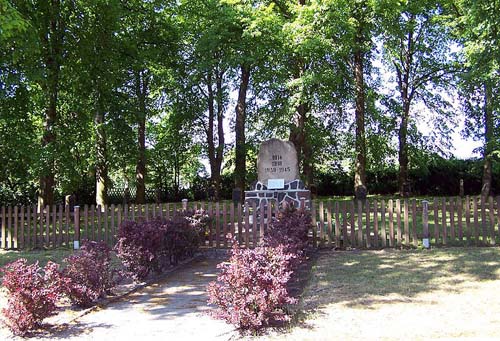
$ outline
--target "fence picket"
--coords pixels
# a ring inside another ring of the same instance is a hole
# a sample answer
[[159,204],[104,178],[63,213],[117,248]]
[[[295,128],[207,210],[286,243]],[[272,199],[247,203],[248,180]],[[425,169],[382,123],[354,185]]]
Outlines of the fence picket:
[[24,248],[25,244],[24,246],[25,222],[25,210],[24,206],[21,206],[20,209],[20,227],[18,243],[18,248]]
[[237,240],[240,245],[241,245],[242,241],[243,225],[242,206],[243,205],[239,204],[237,206],[237,220],[238,232],[238,236]]
[[493,197],[489,197],[489,219],[490,225],[489,223],[490,231],[490,244],[492,245],[496,245],[495,234],[494,208]]
[[376,200],[374,200],[374,205],[373,203],[374,210],[373,214],[374,228],[374,244],[375,248],[378,248],[379,246],[379,233],[378,214],[378,201]]
[[481,244],[486,246],[487,242],[488,236],[488,231],[486,221],[486,204],[485,199],[482,195],[480,199],[481,211],[481,222],[482,240]]
[[342,231],[343,241],[342,245],[345,250],[349,244],[348,233],[348,220],[347,207],[347,203],[344,201],[342,201],[341,209],[342,211]]
[[[319,207],[318,211],[319,215],[319,227],[320,229],[319,234],[320,242],[320,246],[323,246],[324,244],[324,202],[322,201],[319,202]],[[339,237],[337,236],[336,236],[337,238]]]
[[17,248],[18,246],[18,224],[19,220],[18,213],[18,208],[17,204],[14,208],[14,229],[13,233],[12,246],[13,248]]
[[404,231],[405,235],[404,238],[405,246],[408,247],[410,246],[410,240],[409,221],[409,206],[408,199],[404,199]]
[[350,241],[351,247],[355,247],[355,205],[354,201],[351,201],[349,206],[350,214]]
[[417,204],[415,199],[413,199],[412,202],[412,233],[413,245],[414,247],[418,247],[418,242],[417,223],[416,225],[417,219]]
[[313,241],[313,247],[317,247],[317,232],[316,215],[316,211],[314,202],[311,202],[311,208],[312,224],[313,228],[312,233]]
[[213,234],[213,230],[214,218],[215,218],[212,211],[212,202],[208,202],[207,205],[207,211],[208,215],[212,218],[210,221],[209,225],[208,238],[208,244],[211,248],[213,245],[212,246]]
[[[232,237],[234,238],[235,230],[235,217],[234,202],[231,202],[230,205],[230,213],[229,211],[230,217],[230,232]],[[232,246],[232,240],[229,240],[229,245]]]
[[2,212],[1,231],[1,238],[0,245],[2,249],[6,249],[6,211],[5,206],[2,206]]
[[359,247],[363,247],[363,242],[362,225],[362,219],[363,213],[362,202],[363,201],[359,200],[357,202],[357,227],[358,228],[357,235],[357,246]]
[[253,231],[252,243],[253,247],[257,247],[258,243],[258,238],[257,219],[257,212],[256,203],[254,200],[252,203],[252,233]]
[[455,228],[455,198],[451,197],[453,198],[450,198],[450,233],[449,237],[453,243],[454,241],[455,243],[455,235],[456,237]]
[[478,212],[477,201],[475,197],[472,197],[473,203],[473,210],[474,222],[473,229],[474,231],[475,245],[479,245],[479,229]]
[[459,197],[457,199],[457,225],[458,231],[457,231],[460,244],[462,244],[463,240],[463,225],[462,221],[463,217],[462,213],[463,211],[463,204],[462,199],[463,198]]
[[219,202],[216,202],[215,207],[215,211],[214,213],[216,218],[216,222],[215,233],[216,233],[215,238],[216,247],[219,248],[220,246],[220,207]]
[[[335,234],[335,247],[340,248],[341,242],[340,222],[339,203],[340,202],[335,202],[334,208],[335,210],[334,214],[335,224],[334,232]],[[332,223],[332,217],[333,211],[332,213],[333,206],[332,208],[331,202],[329,202],[327,207],[329,211],[328,213],[327,211],[327,218],[329,226],[329,230]]]
[[224,247],[227,247],[227,240],[226,236],[228,232],[227,223],[227,219],[226,204],[224,201],[222,204],[222,218],[223,224],[222,233],[223,243]]
[[[326,212],[327,216],[327,227],[328,243],[328,247],[331,247],[333,241],[334,233],[332,222],[332,202],[330,198],[327,203],[327,208]],[[337,246],[338,248],[339,244],[335,238],[336,248]],[[336,239],[338,237],[337,236],[335,232],[335,237]],[[337,226],[334,227],[337,228]]]
[[[249,248],[249,239],[250,233],[249,234],[250,225],[250,212],[248,202],[245,202],[244,207],[245,218],[244,239],[245,247],[248,248]],[[270,218],[269,214],[268,217],[268,223],[270,219]],[[268,203],[268,208],[270,205],[270,203]]]
[[370,219],[370,202],[367,200],[365,200],[365,211],[366,209],[365,221],[366,231],[365,229],[366,235],[366,246],[367,248],[371,248],[371,244]]
[[385,200],[382,199],[381,204],[381,233],[382,243],[382,247],[386,247],[387,243],[386,223],[386,213]]
[[[115,204],[111,204],[110,209],[110,220],[111,238],[113,245],[116,241],[116,234],[115,215],[115,211],[116,209]],[[160,211],[161,213],[161,210]]]
[[447,239],[448,235],[447,230],[447,205],[446,198],[443,198],[442,207],[442,237],[443,245],[446,246],[447,244]]
[[391,198],[388,203],[389,207],[388,206],[389,220],[389,245],[390,247],[394,247],[394,240],[395,242],[394,233],[394,222],[393,211],[394,207],[393,206],[393,202]]
[[396,199],[396,212],[397,230],[397,234],[396,238],[397,242],[397,246],[400,247],[402,246],[402,236],[401,217],[401,204],[400,199]]
[[6,248],[11,248],[13,247],[12,242],[12,207],[9,205],[7,208],[7,221]]
[[470,212],[470,200],[469,196],[466,197],[465,206],[466,221],[466,225],[465,234],[466,232],[467,245],[471,245],[471,237],[472,233],[471,226],[471,222],[470,217],[471,219]]
[[440,239],[439,228],[439,217],[438,212],[439,200],[438,198],[434,198],[434,213],[433,217],[434,223],[434,234],[435,244],[438,245],[440,244],[439,237]]
[[264,205],[263,201],[260,202],[259,213],[259,218],[260,230],[259,237],[260,235],[260,240],[262,243],[265,234],[264,223]]

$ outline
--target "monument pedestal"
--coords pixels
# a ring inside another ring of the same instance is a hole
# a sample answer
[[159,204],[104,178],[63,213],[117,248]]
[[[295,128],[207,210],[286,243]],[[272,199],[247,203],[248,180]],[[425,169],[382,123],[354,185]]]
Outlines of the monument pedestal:
[[261,143],[257,160],[258,176],[258,181],[250,191],[245,191],[245,202],[251,204],[255,203],[258,208],[262,203],[266,205],[272,201],[280,205],[287,204],[299,208],[304,197],[306,209],[311,207],[311,192],[305,188],[304,183],[299,178],[299,169],[296,149],[292,142],[275,139],[271,139]]
[[292,205],[297,208],[301,206],[301,199],[304,198],[306,208],[310,210],[311,198],[311,192],[307,190],[301,180],[294,180],[284,184],[284,189],[268,189],[267,186],[260,182],[256,183],[253,190],[245,191],[245,202],[248,202],[251,206],[254,202],[258,208],[262,204],[267,205],[270,201],[282,206],[285,202],[288,205]]

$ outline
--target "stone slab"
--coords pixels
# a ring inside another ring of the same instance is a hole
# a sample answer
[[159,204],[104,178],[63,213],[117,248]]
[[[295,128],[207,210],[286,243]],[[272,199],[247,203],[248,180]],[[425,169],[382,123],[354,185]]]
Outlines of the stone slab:
[[297,153],[295,148],[292,142],[275,139],[271,139],[262,143],[261,143],[257,160],[258,176],[258,181],[266,185],[269,179],[284,179],[285,184],[286,183],[299,178],[299,173]]

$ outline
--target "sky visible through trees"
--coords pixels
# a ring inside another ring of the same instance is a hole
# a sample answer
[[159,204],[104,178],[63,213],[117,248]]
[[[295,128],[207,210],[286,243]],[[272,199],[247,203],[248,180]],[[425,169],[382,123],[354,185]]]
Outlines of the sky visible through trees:
[[426,1],[378,0],[131,0],[50,0],[0,0],[0,202],[51,204],[72,193],[79,202],[110,203],[112,192],[129,188],[136,203],[152,200],[176,200],[184,196],[195,197],[211,191],[217,200],[226,197],[232,188],[246,189],[256,177],[255,166],[259,143],[273,137],[292,141],[297,149],[302,180],[309,186],[322,188],[324,195],[350,194],[362,199],[369,193],[424,193],[453,194],[434,185],[432,174],[448,172],[453,181],[467,177],[481,184],[470,189],[489,195],[497,187],[499,126],[499,2],[462,0]]

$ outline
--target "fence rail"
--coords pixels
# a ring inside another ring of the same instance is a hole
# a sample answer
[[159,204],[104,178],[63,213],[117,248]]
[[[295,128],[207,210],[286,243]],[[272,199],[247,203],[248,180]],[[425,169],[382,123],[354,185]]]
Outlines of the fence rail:
[[[309,234],[312,245],[343,248],[366,248],[370,249],[402,247],[410,248],[421,246],[425,238],[432,246],[465,245],[498,245],[500,241],[500,197],[483,199],[476,197],[434,198],[428,201],[400,199],[356,201],[315,201],[311,208],[313,224]],[[185,209],[202,209],[212,217],[204,243],[204,247],[229,247],[232,243],[224,237],[231,232],[244,247],[254,247],[261,241],[267,230],[270,221],[275,218],[279,208],[273,204],[259,207],[229,203],[184,202],[166,204],[90,206],[74,207],[60,205],[38,210],[36,206],[9,206],[1,208],[0,249],[13,249],[73,247],[74,242],[86,239],[102,240],[114,245],[119,225],[125,220],[150,219],[157,216],[168,218]]]

